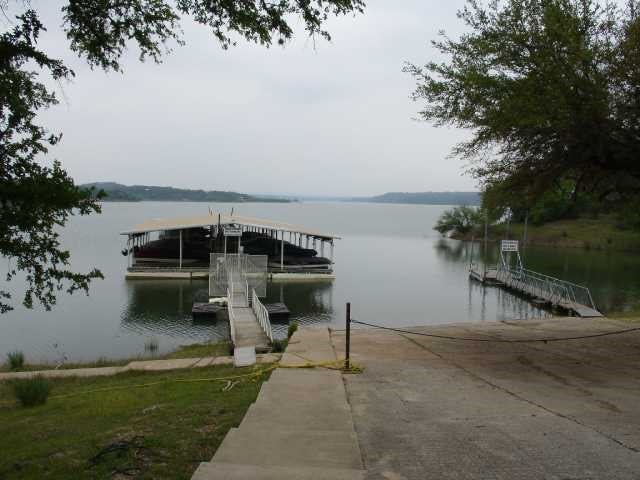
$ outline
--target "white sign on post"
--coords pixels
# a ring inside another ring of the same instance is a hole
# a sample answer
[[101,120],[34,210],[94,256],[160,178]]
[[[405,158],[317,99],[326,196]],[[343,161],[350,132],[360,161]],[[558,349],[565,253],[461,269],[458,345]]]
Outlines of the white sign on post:
[[225,225],[224,224],[223,229],[224,236],[229,237],[241,237],[242,235],[242,228],[231,225]]
[[516,240],[502,240],[501,243],[501,251],[504,252],[517,252],[518,250],[518,243],[520,243]]

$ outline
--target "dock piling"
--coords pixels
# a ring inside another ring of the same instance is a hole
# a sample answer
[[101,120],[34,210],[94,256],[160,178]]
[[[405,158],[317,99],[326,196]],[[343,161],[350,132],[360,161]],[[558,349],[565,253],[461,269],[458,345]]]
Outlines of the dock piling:
[[349,301],[346,304],[346,334],[345,357],[345,369],[350,371],[350,327],[351,321],[350,314],[350,310],[351,306]]

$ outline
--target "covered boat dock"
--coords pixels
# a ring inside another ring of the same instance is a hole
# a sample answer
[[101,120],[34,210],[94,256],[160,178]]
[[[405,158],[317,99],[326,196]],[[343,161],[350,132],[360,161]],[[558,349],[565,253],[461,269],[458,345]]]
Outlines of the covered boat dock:
[[128,238],[122,253],[127,256],[127,278],[181,278],[206,277],[209,273],[211,254],[247,254],[268,256],[268,272],[272,279],[310,280],[335,278],[333,272],[335,240],[340,239],[336,235],[297,225],[252,217],[211,212],[209,215],[163,219],[148,220],[120,233]]

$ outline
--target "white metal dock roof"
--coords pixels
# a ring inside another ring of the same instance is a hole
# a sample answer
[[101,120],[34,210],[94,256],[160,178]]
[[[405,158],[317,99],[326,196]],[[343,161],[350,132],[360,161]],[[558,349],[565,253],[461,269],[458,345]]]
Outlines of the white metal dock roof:
[[179,230],[192,228],[205,227],[218,224],[218,220],[222,224],[237,224],[246,226],[298,233],[313,237],[328,239],[337,239],[341,238],[333,234],[319,231],[296,225],[251,217],[234,215],[228,215],[214,213],[207,215],[166,219],[156,219],[148,220],[133,227],[132,229],[120,232],[121,235],[132,235],[158,231]]

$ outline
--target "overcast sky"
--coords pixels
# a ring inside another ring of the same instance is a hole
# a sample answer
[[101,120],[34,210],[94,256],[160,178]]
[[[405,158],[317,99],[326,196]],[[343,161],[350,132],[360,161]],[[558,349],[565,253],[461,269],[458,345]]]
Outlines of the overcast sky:
[[283,48],[241,44],[224,52],[206,28],[184,20],[186,46],[177,48],[162,64],[139,63],[133,49],[124,61],[124,75],[92,70],[70,52],[60,28],[59,1],[32,0],[49,29],[40,46],[65,59],[77,73],[74,82],[64,86],[65,102],[41,116],[48,126],[64,133],[63,142],[53,152],[77,182],[104,181],[237,191],[252,193],[342,195],[371,195],[388,191],[475,190],[475,180],[463,174],[465,165],[461,160],[448,158],[451,147],[468,134],[461,131],[435,127],[413,120],[420,106],[408,99],[415,81],[401,70],[405,60],[420,64],[437,57],[429,43],[442,28],[452,35],[461,32],[456,13],[464,0],[409,0],[397,1],[369,0],[364,16],[335,18],[328,25],[333,38],[332,43],[319,39],[314,44],[300,28],[295,39]]

